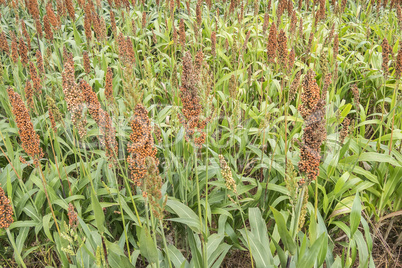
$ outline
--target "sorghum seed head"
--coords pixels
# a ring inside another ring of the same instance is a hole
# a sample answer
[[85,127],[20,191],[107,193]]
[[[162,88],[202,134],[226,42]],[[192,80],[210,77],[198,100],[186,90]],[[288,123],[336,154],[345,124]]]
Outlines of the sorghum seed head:
[[84,100],[82,92],[77,84],[75,80],[74,68],[68,60],[64,65],[64,69],[62,73],[62,78],[63,92],[64,92],[68,110],[71,114],[71,120],[77,129],[81,138],[86,135],[86,117],[82,114],[83,106],[83,102]]
[[387,77],[388,75],[388,69],[389,53],[391,52],[390,50],[390,46],[389,46],[387,38],[384,38],[382,44],[382,67],[384,75],[384,77]]
[[109,67],[108,66],[107,70],[105,82],[105,95],[107,100],[112,103],[114,101],[113,92],[113,88],[112,84],[113,78],[113,73],[111,68]]
[[2,187],[0,185],[0,229],[4,228],[5,229],[9,227],[13,221],[14,221],[12,217],[13,215],[13,210],[9,200],[5,194],[5,193]]
[[39,158],[43,157],[43,152],[40,146],[40,142],[39,135],[35,131],[28,111],[26,107],[19,94],[15,92],[12,88],[8,88],[8,94],[12,108],[12,112],[15,118],[16,123],[19,130],[19,136],[21,140],[23,149],[30,157],[34,159],[35,166],[39,165]]
[[91,69],[89,56],[87,51],[84,51],[83,54],[83,64],[85,72],[88,74],[90,73]]
[[5,33],[2,31],[0,34],[0,49],[8,54],[10,53],[9,51],[9,47]]
[[42,77],[45,73],[43,61],[42,55],[39,49],[36,52],[37,66],[39,74]]
[[286,69],[287,65],[288,57],[287,42],[287,38],[285,33],[283,29],[281,29],[278,36],[278,56],[281,66]]
[[110,17],[112,30],[114,35],[116,36],[117,32],[116,22],[114,13],[111,9],[110,12]]
[[42,30],[42,26],[39,20],[37,20],[39,19],[35,20],[35,25],[37,33],[39,37],[42,37],[43,33]]
[[216,32],[214,31],[212,31],[211,36],[211,53],[215,58],[216,54]]
[[19,56],[18,51],[18,46],[15,34],[13,33],[11,33],[12,42],[11,43],[11,57],[14,63],[17,63],[18,61]]
[[343,122],[343,124],[342,129],[340,133],[340,137],[339,139],[341,144],[343,144],[345,139],[349,133],[349,128],[350,122],[349,118],[346,117]]
[[184,21],[183,19],[180,19],[179,30],[179,36],[181,45],[184,47],[186,42],[185,28]]
[[25,67],[28,63],[28,51],[25,42],[24,42],[22,37],[20,37],[19,44],[19,53],[21,57],[21,62]]
[[47,39],[51,41],[53,40],[53,34],[50,24],[49,20],[47,15],[44,15],[43,19],[44,25],[44,30],[46,35],[46,39]]
[[69,203],[68,209],[68,213],[69,223],[70,227],[74,229],[78,226],[78,215],[75,211],[73,204]]
[[65,0],[65,4],[68,12],[71,19],[71,20],[75,21],[75,12],[74,5],[72,0]]
[[401,46],[398,52],[396,61],[395,72],[395,76],[398,81],[401,77],[402,71],[402,46]]
[[293,47],[289,54],[288,63],[288,73],[291,73],[292,70],[295,62],[295,51]]
[[356,106],[356,110],[359,110],[360,106],[360,101],[359,90],[356,83],[351,87],[351,89],[354,97],[354,101]]
[[306,173],[309,182],[316,179],[319,173],[319,165],[321,157],[320,154],[320,147],[322,143],[326,138],[325,119],[324,121],[325,111],[325,100],[320,97],[320,91],[315,78],[315,73],[310,69],[303,81],[302,103],[302,105],[298,107],[305,122],[303,137],[303,144],[300,150],[299,171]]
[[33,109],[34,107],[33,94],[33,90],[31,82],[28,80],[25,87],[24,92],[25,90],[25,97],[27,101],[28,107],[29,109]]
[[21,23],[22,28],[22,32],[27,42],[27,46],[28,50],[31,50],[31,40],[29,35],[26,29],[26,26],[24,21],[22,19],[22,25]]
[[335,62],[336,60],[338,55],[339,47],[339,43],[338,34],[336,34],[334,38],[333,49],[333,58]]
[[33,87],[36,95],[40,95],[42,93],[41,89],[42,87],[41,82],[38,76],[37,70],[33,62],[30,62],[29,65],[31,79],[33,83]]
[[151,131],[151,126],[150,121],[148,116],[148,112],[145,107],[141,104],[137,104],[135,111],[134,116],[131,122],[131,126],[132,132],[130,136],[131,143],[128,144],[128,151],[130,155],[128,156],[127,160],[129,164],[131,172],[131,178],[137,186],[141,186],[142,180],[146,174],[147,170],[146,166],[146,162],[147,157],[152,157],[155,161],[157,166],[158,162],[156,155],[157,150],[154,145],[153,137]]
[[277,31],[275,23],[273,22],[270,28],[268,39],[267,47],[267,51],[268,61],[272,63],[274,63],[278,44],[277,39]]
[[142,28],[144,29],[146,26],[146,21],[147,23],[146,18],[146,13],[145,10],[142,14]]

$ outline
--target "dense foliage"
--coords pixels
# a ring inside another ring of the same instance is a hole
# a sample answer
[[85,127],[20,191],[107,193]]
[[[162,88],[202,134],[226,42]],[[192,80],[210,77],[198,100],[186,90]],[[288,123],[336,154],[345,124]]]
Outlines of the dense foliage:
[[173,0],[138,1],[132,0],[0,0],[0,266],[42,267],[46,266],[81,267],[366,267],[397,265],[401,261],[402,227],[402,106],[400,81],[402,69],[402,1],[327,1]]

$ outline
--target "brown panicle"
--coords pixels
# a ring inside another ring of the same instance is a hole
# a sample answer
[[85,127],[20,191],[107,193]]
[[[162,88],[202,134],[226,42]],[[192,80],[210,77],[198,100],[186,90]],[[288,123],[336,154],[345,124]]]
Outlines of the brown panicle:
[[8,94],[12,108],[12,112],[15,118],[16,123],[19,130],[19,136],[21,140],[23,149],[34,161],[36,167],[39,163],[39,158],[43,157],[43,152],[40,146],[40,142],[39,135],[35,131],[27,108],[22,100],[20,95],[13,90],[12,88],[8,88]]
[[13,222],[14,221],[12,215],[13,217],[13,211],[10,200],[7,197],[2,187],[0,185],[0,229],[5,228],[3,229],[7,229]]
[[269,33],[267,47],[267,52],[268,60],[270,63],[274,63],[275,61],[276,52],[278,44],[277,39],[277,31],[275,23],[272,23]]
[[109,67],[108,66],[107,70],[105,82],[105,95],[107,100],[112,103],[114,101],[113,92],[113,88],[112,84],[113,78],[113,73],[111,68]]
[[152,157],[155,161],[157,166],[158,162],[156,155],[157,150],[154,145],[153,137],[151,131],[151,126],[150,121],[148,117],[148,112],[145,107],[141,104],[137,104],[135,111],[134,116],[131,122],[131,126],[132,132],[130,135],[130,139],[131,143],[128,144],[128,149],[129,155],[127,159],[131,172],[131,178],[137,186],[142,186],[142,180],[146,174],[147,170],[145,161],[147,157]]
[[[300,149],[300,160],[298,165],[300,172],[306,173],[307,181],[308,183],[316,179],[319,173],[319,166],[321,157],[320,154],[320,147],[322,143],[326,138],[325,119],[324,121],[325,111],[325,100],[320,97],[320,90],[315,79],[315,73],[310,69],[303,81],[303,92],[301,97],[302,105],[298,107],[305,122],[303,137],[303,143]],[[302,180],[303,184],[304,180]]]

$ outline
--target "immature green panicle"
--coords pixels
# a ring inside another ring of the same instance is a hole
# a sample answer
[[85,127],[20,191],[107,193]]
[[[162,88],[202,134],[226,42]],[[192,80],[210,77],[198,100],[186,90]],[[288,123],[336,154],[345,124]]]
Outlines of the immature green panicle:
[[222,155],[219,155],[219,161],[221,169],[221,174],[222,176],[225,180],[227,189],[230,190],[232,190],[237,196],[237,187],[235,182],[233,178],[231,170],[227,163],[225,159]]

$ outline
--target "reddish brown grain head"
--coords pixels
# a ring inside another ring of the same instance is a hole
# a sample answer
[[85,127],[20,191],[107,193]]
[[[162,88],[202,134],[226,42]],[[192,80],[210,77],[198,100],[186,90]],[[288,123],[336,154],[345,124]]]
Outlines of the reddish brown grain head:
[[172,36],[174,44],[177,45],[178,36],[176,28],[174,24],[173,25],[172,29],[173,33]]
[[135,111],[134,116],[131,122],[131,126],[132,132],[130,135],[130,141],[131,141],[128,145],[128,149],[129,155],[127,160],[131,171],[131,178],[137,186],[141,186],[142,180],[146,174],[147,171],[146,166],[146,158],[150,157],[154,159],[157,166],[158,162],[156,155],[157,150],[154,145],[153,137],[151,131],[151,124],[148,116],[148,112],[145,107],[141,104],[137,104]]
[[289,94],[289,101],[295,100],[294,99],[295,97],[297,92],[300,85],[300,83],[301,71],[298,71],[295,76],[294,81],[293,79],[292,83],[290,87]]
[[131,65],[135,63],[135,54],[132,42],[130,38],[131,37],[126,37],[126,50],[127,60],[127,64],[131,64]]
[[357,107],[355,107],[357,111],[359,110],[360,106],[360,95],[359,90],[356,83],[352,85],[351,90],[353,94],[355,105]]
[[101,21],[99,17],[96,13],[93,13],[92,16],[93,28],[96,35],[97,40],[99,41],[103,41],[103,37],[101,25]]
[[84,69],[87,74],[89,74],[91,70],[90,61],[90,59],[87,51],[84,51],[83,54],[83,63]]
[[269,12],[265,12],[264,16],[263,29],[263,34],[265,35],[269,25]]
[[65,0],[65,5],[68,12],[69,16],[72,21],[75,21],[75,13],[74,4],[72,0]]
[[113,73],[111,68],[109,67],[108,66],[107,70],[105,82],[105,94],[106,98],[109,102],[113,102],[114,101],[113,92],[113,84],[112,86],[113,78]]
[[211,34],[211,53],[215,58],[216,54],[216,33],[214,30]]
[[99,102],[96,94],[92,89],[92,88],[86,81],[82,79],[80,82],[80,91],[81,89],[83,99],[85,102],[89,113],[96,123],[99,123],[99,111],[101,108],[101,106]]
[[291,73],[292,70],[295,62],[295,51],[293,47],[289,54],[288,63],[288,73]]
[[122,61],[124,63],[126,61],[127,53],[127,44],[122,32],[120,32],[118,37],[117,40],[119,56],[120,61]]
[[303,81],[303,92],[301,97],[302,105],[298,107],[305,122],[305,125],[303,129],[303,143],[300,149],[300,153],[299,170],[306,174],[308,183],[316,179],[319,173],[319,165],[321,157],[320,154],[320,147],[322,143],[326,138],[325,119],[324,121],[325,111],[325,100],[320,97],[320,90],[315,79],[315,73],[311,70],[309,70]]
[[198,94],[198,86],[200,67],[203,61],[203,54],[201,50],[197,54],[195,63],[194,64],[190,53],[186,52],[183,58],[182,85],[180,89],[180,98],[183,104],[182,113],[180,120],[184,127],[186,132],[186,140],[190,140],[194,142],[196,146],[200,147],[204,143],[206,135],[204,129],[209,119],[209,118],[203,120],[201,119],[202,107],[200,103],[200,98]]
[[92,36],[91,21],[91,16],[88,16],[87,13],[84,17],[84,28],[85,34],[87,41],[88,42],[92,40]]
[[42,26],[39,20],[35,20],[35,25],[37,33],[38,36],[41,37],[42,37],[43,33],[42,28]]
[[398,52],[396,61],[395,72],[395,77],[398,81],[401,77],[402,71],[402,46],[401,46]]
[[198,27],[201,25],[202,19],[202,1],[198,0],[196,6],[196,19]]
[[69,223],[70,227],[74,229],[77,228],[78,224],[78,215],[75,211],[74,207],[72,203],[69,203],[68,209],[68,213]]
[[11,57],[14,63],[17,63],[19,58],[18,50],[18,46],[16,37],[14,33],[13,32],[9,35],[11,35],[12,42],[11,43]]
[[11,88],[8,89],[8,94],[12,108],[12,112],[15,118],[16,123],[19,130],[19,137],[21,141],[23,150],[34,160],[35,167],[39,164],[39,158],[43,157],[43,152],[40,146],[40,142],[39,135],[35,131],[27,108],[22,100],[20,95]]
[[338,34],[335,34],[333,45],[333,60],[336,61],[338,55],[339,49],[339,43]]
[[27,43],[27,47],[30,52],[31,49],[31,40],[30,36],[27,31],[26,26],[24,21],[22,20],[21,26],[23,35],[25,38]]
[[182,19],[180,19],[179,30],[179,36],[181,45],[184,47],[186,43],[186,38],[185,29],[184,20]]
[[287,67],[288,58],[287,39],[285,32],[283,29],[281,29],[278,36],[278,56],[281,67],[286,69]]
[[387,38],[384,38],[382,44],[382,66],[383,74],[385,78],[388,76],[388,69],[389,55],[391,51]]
[[332,81],[332,75],[331,73],[327,73],[325,76],[324,84],[323,87],[321,96],[325,99],[327,94],[328,89]]
[[33,83],[33,87],[36,95],[40,95],[42,92],[42,87],[40,78],[38,76],[37,70],[33,62],[30,62],[29,65],[31,79]]
[[0,229],[4,228],[5,229],[9,227],[13,222],[14,221],[12,215],[13,217],[13,211],[10,200],[7,197],[2,187],[0,185]]
[[66,61],[64,65],[64,69],[62,73],[62,84],[68,111],[71,113],[71,120],[74,125],[78,131],[80,138],[84,137],[86,134],[86,119],[82,112],[83,108],[83,102],[84,100],[82,92],[77,84],[75,80],[74,69],[73,65],[71,65],[70,61]]
[[244,52],[247,48],[247,45],[250,38],[251,31],[249,30],[246,35],[244,43],[242,49]]
[[148,199],[154,216],[159,219],[163,219],[163,212],[165,204],[161,205],[159,201],[161,200],[162,196],[161,190],[162,186],[162,179],[160,175],[159,176],[159,171],[155,160],[151,157],[147,157],[145,160],[145,163],[147,170],[146,176],[144,177],[145,183],[144,182],[143,196]]
[[117,32],[117,28],[116,24],[115,15],[113,11],[111,9],[110,12],[110,16],[112,31],[115,36],[116,36]]
[[57,12],[60,17],[65,17],[66,15],[66,9],[65,5],[64,0],[57,0],[56,2]]
[[146,27],[147,21],[147,16],[146,18],[147,15],[145,11],[142,13],[142,28],[144,29]]
[[19,44],[19,54],[21,57],[21,62],[25,67],[28,63],[28,52],[27,47],[22,37],[20,37]]
[[290,30],[290,34],[293,35],[295,34],[297,25],[297,20],[296,11],[293,11],[291,17]]
[[48,16],[46,15],[45,14],[43,18],[44,26],[44,30],[46,35],[46,39],[50,40],[48,41],[53,41],[53,34],[49,20]]
[[268,60],[270,63],[274,63],[275,61],[276,53],[278,44],[277,37],[277,31],[275,23],[272,23],[269,33],[267,47],[267,52]]
[[32,110],[34,107],[33,94],[33,90],[31,82],[28,80],[25,87],[24,92],[25,90],[25,97],[27,101],[27,104],[28,108]]
[[2,31],[0,34],[0,47],[1,51],[5,52],[7,54],[11,53],[10,52],[9,46],[7,40],[5,33]]
[[29,0],[28,5],[28,10],[34,19],[36,20],[40,19],[39,9],[37,0]]
[[45,71],[43,61],[42,55],[39,49],[36,52],[35,56],[36,56],[37,63],[37,67],[39,74],[40,77],[43,77],[45,73]]
[[345,139],[349,133],[349,128],[350,122],[349,118],[346,117],[343,122],[342,129],[340,133],[339,140],[341,144],[343,144]]
[[102,109],[100,109],[99,112],[99,120],[98,124],[100,131],[99,140],[100,138],[101,145],[105,147],[105,153],[109,163],[110,168],[112,165],[117,163],[118,152],[118,148],[115,135],[116,133],[112,120],[108,113]]
[[60,18],[58,18],[54,12],[51,2],[47,2],[49,3],[46,6],[46,13],[49,19],[50,24],[56,29],[56,30],[60,28],[61,25]]

